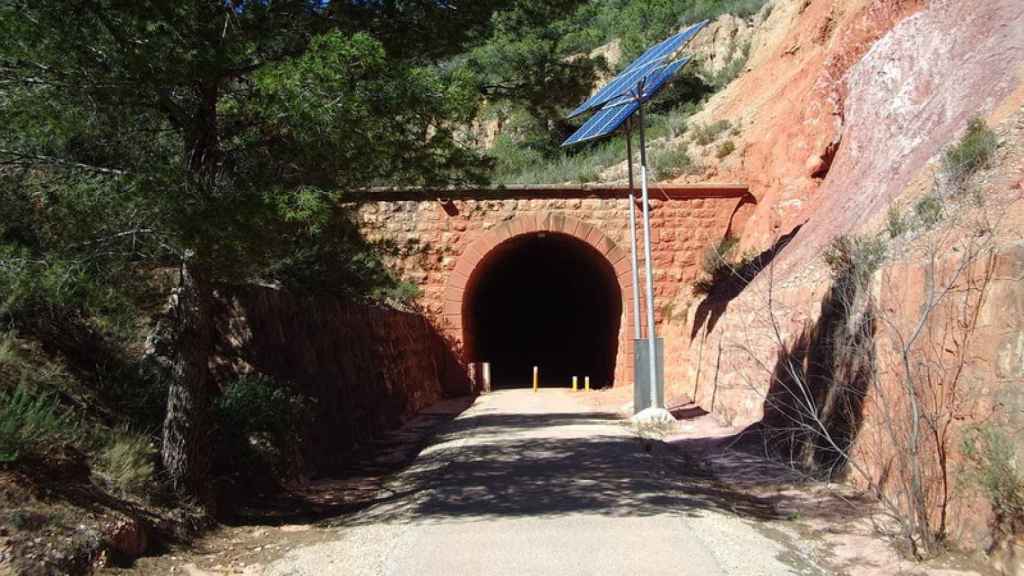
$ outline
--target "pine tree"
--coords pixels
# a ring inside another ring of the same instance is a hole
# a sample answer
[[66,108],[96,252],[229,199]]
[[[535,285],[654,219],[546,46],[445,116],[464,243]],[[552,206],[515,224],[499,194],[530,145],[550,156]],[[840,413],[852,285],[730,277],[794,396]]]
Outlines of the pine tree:
[[[475,112],[479,93],[469,77],[436,65],[487,34],[497,1],[326,2],[322,0],[82,0],[52,1],[0,0],[0,189],[0,207],[11,220],[0,227],[0,263],[25,264],[28,275],[65,263],[88,276],[139,263],[177,268],[173,375],[163,432],[162,460],[170,483],[178,493],[210,506],[209,479],[211,304],[214,286],[277,274],[310,253],[310,231],[327,229],[340,193],[381,183],[438,185],[482,181],[485,162],[458,143],[454,127],[467,122]],[[343,234],[324,243],[350,240]]]

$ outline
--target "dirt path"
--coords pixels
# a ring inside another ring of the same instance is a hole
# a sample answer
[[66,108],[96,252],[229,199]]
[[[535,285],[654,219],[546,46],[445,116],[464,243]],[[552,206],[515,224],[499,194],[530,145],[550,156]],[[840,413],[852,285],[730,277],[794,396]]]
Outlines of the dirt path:
[[760,462],[747,456],[708,450],[714,443],[705,436],[688,438],[686,430],[707,433],[708,422],[686,421],[662,441],[645,438],[599,402],[565,390],[506,390],[483,396],[451,422],[443,423],[464,406],[450,405],[405,432],[404,449],[383,457],[383,465],[411,460],[410,447],[420,448],[415,439],[436,432],[426,448],[403,471],[392,475],[368,473],[317,484],[304,492],[299,514],[286,499],[267,508],[282,510],[263,525],[226,528],[187,553],[140,561],[130,574],[249,575],[289,576],[339,574],[381,575],[536,574],[665,574],[680,575],[971,574],[947,569],[931,569],[903,562],[876,536],[856,531],[836,503],[801,490],[768,490],[755,486],[771,472],[755,471]]
[[568,391],[509,390],[483,397],[457,420],[406,470],[384,488],[390,495],[324,541],[297,547],[265,568],[266,575],[314,575],[336,573],[406,575],[499,574],[661,574],[740,575],[827,574],[784,539],[770,537],[756,527],[756,522],[775,518],[771,503],[724,491],[712,482],[680,481],[661,463],[651,447],[614,416],[588,408]]

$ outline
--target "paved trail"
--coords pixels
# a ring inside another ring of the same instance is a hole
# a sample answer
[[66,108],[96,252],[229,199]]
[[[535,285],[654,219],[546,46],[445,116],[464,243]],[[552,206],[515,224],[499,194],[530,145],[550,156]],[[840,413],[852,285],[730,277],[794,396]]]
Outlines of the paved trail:
[[630,574],[683,576],[825,574],[805,560],[789,538],[761,526],[775,514],[770,504],[729,490],[708,479],[687,473],[686,466],[657,445],[649,452],[634,431],[611,415],[595,412],[566,390],[509,390],[485,396],[453,422],[408,468],[389,482],[379,503],[355,516],[328,541],[296,548],[266,568],[266,573],[278,576],[345,574],[402,576]]

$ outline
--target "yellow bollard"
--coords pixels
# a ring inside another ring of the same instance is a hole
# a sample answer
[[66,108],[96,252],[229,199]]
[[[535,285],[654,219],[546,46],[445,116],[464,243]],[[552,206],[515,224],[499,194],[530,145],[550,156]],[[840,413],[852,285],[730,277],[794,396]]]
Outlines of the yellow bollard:
[[578,391],[578,378],[577,376],[573,376],[572,381],[572,390],[574,391]]
[[585,391],[590,391],[590,377],[586,376],[584,381],[585,383],[584,387]]
[[539,388],[539,367],[534,365],[533,370],[533,392],[537,392]]

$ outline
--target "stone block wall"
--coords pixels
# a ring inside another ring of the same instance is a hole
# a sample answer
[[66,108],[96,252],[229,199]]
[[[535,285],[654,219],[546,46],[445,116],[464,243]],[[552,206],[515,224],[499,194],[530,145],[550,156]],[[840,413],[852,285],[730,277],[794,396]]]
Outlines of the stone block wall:
[[[462,304],[468,278],[489,252],[505,240],[524,234],[547,232],[569,234],[594,247],[614,268],[622,294],[622,315],[614,384],[632,384],[633,286],[629,263],[629,202],[626,190],[619,187],[534,187],[455,192],[447,191],[387,191],[368,193],[352,205],[357,223],[368,240],[394,242],[402,251],[388,263],[405,280],[418,285],[423,292],[420,304],[425,315],[451,342],[458,353],[463,342]],[[670,304],[679,294],[688,292],[699,276],[703,252],[741,224],[743,211],[738,209],[752,200],[742,186],[679,186],[651,188],[652,258],[654,265],[655,321],[660,330],[672,312]],[[689,343],[669,336],[666,340],[666,357],[679,356]],[[682,380],[687,374],[676,363],[666,362],[666,381]],[[644,280],[641,274],[641,301]],[[643,270],[641,243],[640,265]]]
[[[304,458],[308,467],[317,471],[337,465],[351,449],[368,442],[384,431],[396,428],[421,410],[441,399],[456,363],[441,335],[420,315],[382,307],[344,302],[330,297],[305,297],[266,287],[245,286],[222,295],[218,302],[216,373],[223,377],[255,371],[291,384],[315,401],[316,417],[309,419]],[[456,388],[465,383],[454,381]]]

